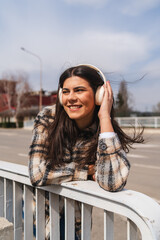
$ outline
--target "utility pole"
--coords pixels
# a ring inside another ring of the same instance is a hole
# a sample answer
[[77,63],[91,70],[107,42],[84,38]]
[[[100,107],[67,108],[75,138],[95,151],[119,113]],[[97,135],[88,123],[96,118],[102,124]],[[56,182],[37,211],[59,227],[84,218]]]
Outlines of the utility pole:
[[27,53],[32,55],[33,56],[34,56],[39,60],[40,64],[40,84],[39,99],[39,111],[43,110],[42,109],[42,61],[40,57],[36,54],[28,50],[23,47],[21,47],[21,50],[25,51]]

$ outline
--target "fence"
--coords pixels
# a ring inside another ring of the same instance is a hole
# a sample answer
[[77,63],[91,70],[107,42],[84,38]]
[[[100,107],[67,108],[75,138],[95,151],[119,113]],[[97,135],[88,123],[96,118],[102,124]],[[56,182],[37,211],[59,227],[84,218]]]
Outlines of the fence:
[[141,125],[142,126],[152,128],[160,128],[160,117],[119,117],[121,118],[117,118],[117,120],[120,126],[123,127],[130,127],[132,126],[137,127]]
[[25,120],[24,123],[24,128],[27,129],[33,129],[34,122],[33,118],[32,120]]
[[[99,187],[97,183],[92,181],[82,181],[80,182],[72,182],[38,188],[36,188],[36,226],[37,230],[36,239],[41,240],[45,240],[45,216],[44,191],[49,191],[50,225],[50,239],[59,240],[59,196],[63,196],[65,203],[65,240],[74,240],[75,233],[74,222],[74,200],[81,202],[82,240],[91,240],[91,216],[92,206],[100,208],[104,210],[104,240],[114,240],[114,213],[127,217],[127,240],[137,240],[137,228],[140,230],[142,240],[160,240],[160,206],[151,198],[143,194],[129,190],[125,190],[115,193],[108,192]],[[14,240],[21,240],[23,235],[25,240],[29,240],[33,239],[33,212],[32,208],[33,194],[33,188],[30,183],[27,167],[21,165],[0,161],[0,216],[3,216],[14,224]],[[22,197],[24,200],[24,218],[22,222]]]

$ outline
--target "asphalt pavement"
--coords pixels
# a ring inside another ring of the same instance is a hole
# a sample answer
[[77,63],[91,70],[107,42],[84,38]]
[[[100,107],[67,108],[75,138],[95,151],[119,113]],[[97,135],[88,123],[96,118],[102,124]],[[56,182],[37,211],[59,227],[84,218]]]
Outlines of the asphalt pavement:
[[[160,130],[153,129],[144,131],[145,144],[135,144],[133,149],[128,153],[128,158],[131,164],[131,169],[126,188],[129,189],[144,193],[156,200],[160,205]],[[32,130],[16,129],[0,129],[0,161],[6,161],[26,165],[28,164],[28,154],[32,136]],[[93,211],[94,218],[93,219],[93,226],[96,225],[96,228],[93,228],[92,239],[97,239],[101,240],[101,234],[103,237],[102,221],[99,219],[103,219],[103,212],[100,210],[95,208]],[[117,215],[116,219],[118,227],[123,221],[122,225],[126,224],[123,218],[119,218]],[[126,238],[122,235],[121,238],[119,236],[115,239],[119,240],[121,239],[123,240]],[[97,232],[97,226],[99,231]]]

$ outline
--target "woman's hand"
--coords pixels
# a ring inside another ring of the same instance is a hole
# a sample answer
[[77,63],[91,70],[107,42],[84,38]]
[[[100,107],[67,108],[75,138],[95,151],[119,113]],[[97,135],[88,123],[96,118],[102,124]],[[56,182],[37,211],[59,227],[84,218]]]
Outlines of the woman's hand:
[[92,176],[92,178],[95,182],[95,165],[91,164],[93,165],[89,165],[88,168],[88,175]]
[[104,89],[104,94],[103,98],[98,115],[100,122],[101,132],[112,132],[114,131],[112,126],[110,116],[113,103],[113,94],[111,86],[109,81],[108,81],[103,85]]
[[108,81],[103,85],[104,89],[104,94],[102,102],[100,108],[98,115],[99,119],[105,118],[109,117],[110,118],[111,109],[113,104],[113,95],[111,86],[109,81]]

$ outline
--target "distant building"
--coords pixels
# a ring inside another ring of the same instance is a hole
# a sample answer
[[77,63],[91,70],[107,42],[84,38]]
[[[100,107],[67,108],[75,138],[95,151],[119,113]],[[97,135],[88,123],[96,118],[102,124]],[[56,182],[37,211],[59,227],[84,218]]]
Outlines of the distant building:
[[[35,91],[30,92],[26,92],[22,94],[21,94],[20,98],[18,98],[19,96],[17,92],[16,91],[16,81],[10,81],[4,79],[0,80],[0,122],[12,121],[14,120],[10,118],[18,117],[22,122],[24,118],[28,118],[30,119],[35,117],[39,111],[39,92],[33,92]],[[42,108],[46,106],[55,104],[56,103],[57,93],[56,91],[49,92],[43,91],[42,98]]]
[[[22,109],[22,114],[26,117],[35,117],[39,111],[39,93],[37,92],[30,92],[30,94],[28,98],[28,99],[27,103],[28,102],[27,106]],[[54,105],[56,103],[57,95],[57,91],[52,91],[54,92],[43,92],[42,99],[42,108],[44,108],[46,106]],[[26,111],[26,115],[25,113]]]

